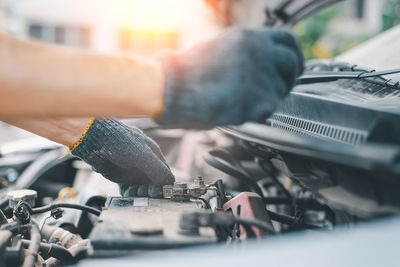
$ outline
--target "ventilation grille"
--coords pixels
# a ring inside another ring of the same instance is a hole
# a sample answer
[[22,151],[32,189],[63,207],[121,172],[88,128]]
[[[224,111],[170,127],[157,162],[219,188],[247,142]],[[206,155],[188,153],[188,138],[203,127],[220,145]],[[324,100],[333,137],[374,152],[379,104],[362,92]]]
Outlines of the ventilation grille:
[[326,139],[343,143],[355,145],[364,143],[367,137],[367,132],[343,127],[340,127],[332,125],[309,120],[304,119],[300,119],[295,117],[276,113],[277,114],[273,114],[271,118],[266,121],[271,127],[278,128],[301,135],[305,135],[319,138]]

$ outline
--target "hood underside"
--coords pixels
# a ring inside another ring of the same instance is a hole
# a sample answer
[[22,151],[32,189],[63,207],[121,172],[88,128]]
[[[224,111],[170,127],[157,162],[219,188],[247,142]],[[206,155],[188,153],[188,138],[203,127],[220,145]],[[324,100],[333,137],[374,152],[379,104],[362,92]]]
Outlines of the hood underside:
[[265,11],[267,17],[266,21],[266,25],[271,26],[291,26],[295,24],[306,17],[330,5],[334,4],[338,2],[342,2],[344,0],[269,0]]

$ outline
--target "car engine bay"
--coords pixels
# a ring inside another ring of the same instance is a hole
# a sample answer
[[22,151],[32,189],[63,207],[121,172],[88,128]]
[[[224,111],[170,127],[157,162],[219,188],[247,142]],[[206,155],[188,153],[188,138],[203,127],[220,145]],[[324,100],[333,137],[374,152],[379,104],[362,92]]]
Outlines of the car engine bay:
[[[264,123],[248,123],[238,126],[227,126],[205,131],[162,129],[149,120],[139,119],[125,120],[126,124],[140,128],[159,144],[176,179],[174,185],[165,185],[159,198],[130,194],[121,195],[119,187],[92,170],[90,166],[69,154],[65,156],[65,148],[53,143],[30,148],[23,145],[16,149],[0,150],[0,266],[62,266],[127,256],[136,256],[156,251],[181,251],[187,248],[198,249],[216,244],[232,252],[235,246],[246,246],[253,241],[266,240],[294,233],[314,233],[335,234],[335,229],[350,229],[360,224],[400,215],[400,207],[400,83],[386,76],[400,71],[380,72],[348,63],[320,60],[307,62],[306,69],[293,90],[273,114],[266,118]],[[300,9],[290,10],[290,1],[266,11],[268,26],[293,25],[309,14],[334,2],[335,1],[308,1]]]
[[[392,105],[399,95],[398,84],[388,84],[381,76],[362,80],[340,79],[328,82],[319,80],[298,85],[275,113],[262,124],[247,123],[237,127],[226,127],[204,132],[160,129],[145,119],[126,122],[140,127],[160,144],[176,177],[176,184],[163,186],[163,197],[151,198],[144,196],[121,196],[118,186],[92,171],[89,165],[70,155],[60,158],[65,152],[62,147],[52,145],[39,149],[14,151],[0,156],[1,189],[0,194],[1,262],[3,266],[32,266],[36,265],[57,266],[79,263],[83,259],[108,258],[139,254],[148,251],[168,250],[222,243],[229,247],[235,244],[245,244],[247,239],[267,239],[272,236],[301,231],[331,231],[338,227],[351,227],[359,223],[398,214],[400,205],[398,190],[399,164],[399,105]],[[311,72],[325,79],[326,71],[334,71],[339,74],[352,68],[349,64],[320,62],[309,65],[307,75]],[[354,93],[345,95],[337,91],[350,89]],[[364,105],[367,99],[372,102],[381,105]],[[343,114],[350,114],[344,120]]]

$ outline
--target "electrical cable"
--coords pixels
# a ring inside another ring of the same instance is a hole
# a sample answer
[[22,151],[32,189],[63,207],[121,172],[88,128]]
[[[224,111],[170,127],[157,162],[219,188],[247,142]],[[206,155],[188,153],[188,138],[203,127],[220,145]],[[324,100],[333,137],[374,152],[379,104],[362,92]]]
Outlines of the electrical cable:
[[312,229],[321,228],[320,226],[315,225],[302,222],[299,218],[292,216],[288,216],[290,215],[276,213],[269,210],[267,210],[268,213],[271,220],[279,222],[283,224],[292,225],[299,225],[304,227],[308,229]]
[[7,217],[6,217],[4,213],[0,208],[0,225],[4,225],[4,224],[8,223]]
[[35,208],[31,208],[30,213],[33,214],[37,214],[46,212],[58,208],[67,208],[81,210],[95,215],[98,216],[101,214],[101,211],[97,209],[93,208],[89,206],[79,204],[67,203],[55,203],[46,206]]
[[35,264],[39,250],[40,246],[41,236],[39,228],[37,224],[33,222],[32,221],[30,234],[31,236],[31,241],[28,247],[22,267],[30,267],[35,266]]
[[260,220],[254,219],[248,219],[238,216],[236,216],[232,215],[234,222],[241,224],[244,226],[254,226],[261,230],[262,230],[269,233],[275,233],[275,230],[272,225],[269,224]]
[[[40,241],[39,251],[44,254],[45,257],[52,257],[56,258],[62,262],[67,264],[73,262],[74,258],[70,251],[67,249],[59,245],[55,244],[49,244],[41,242]],[[22,240],[22,243],[25,248],[29,247],[32,242],[29,240]]]
[[202,201],[204,205],[204,209],[211,209],[211,207],[207,200],[203,198],[199,197],[195,197],[197,198],[191,198],[193,199]]
[[267,210],[269,216],[271,220],[276,221],[281,223],[290,225],[299,224],[299,220],[295,217],[284,214],[281,214],[273,212],[269,210]]
[[289,205],[293,203],[292,200],[285,197],[265,197],[264,201],[265,201],[264,203],[268,205]]
[[262,191],[256,182],[249,177],[245,172],[245,171],[236,160],[232,158],[228,152],[219,149],[217,150],[213,150],[203,153],[203,157],[206,162],[215,168],[239,180],[245,184],[252,192],[259,194],[261,198],[264,198]]
[[218,179],[215,183],[216,188],[217,186],[218,194],[219,194],[222,201],[222,205],[226,203],[227,201],[225,190],[223,183],[224,182],[220,179]]

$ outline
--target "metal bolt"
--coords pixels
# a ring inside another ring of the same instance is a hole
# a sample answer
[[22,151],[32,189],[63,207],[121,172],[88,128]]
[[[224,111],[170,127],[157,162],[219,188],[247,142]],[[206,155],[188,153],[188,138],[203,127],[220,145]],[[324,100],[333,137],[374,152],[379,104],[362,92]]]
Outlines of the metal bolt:
[[205,184],[203,178],[200,176],[198,177],[194,180],[195,185],[202,186],[206,185]]

